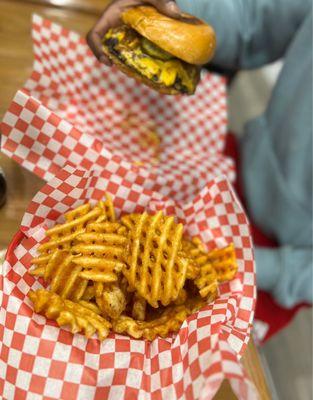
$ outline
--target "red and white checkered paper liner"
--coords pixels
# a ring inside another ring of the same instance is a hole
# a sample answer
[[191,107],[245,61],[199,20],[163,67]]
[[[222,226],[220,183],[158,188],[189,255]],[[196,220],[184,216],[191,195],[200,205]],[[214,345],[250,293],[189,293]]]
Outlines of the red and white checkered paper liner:
[[[22,90],[18,91],[3,119],[1,127],[3,152],[40,177],[49,180],[68,162],[81,169],[97,168],[103,170],[112,158],[129,171],[140,169],[142,175],[149,179],[151,188],[175,199],[187,199],[203,188],[209,180],[222,174],[233,180],[235,175],[232,160],[223,155],[227,125],[226,87],[224,78],[205,72],[194,96],[170,96],[162,95],[138,83],[115,69],[103,66],[94,58],[84,40],[77,34],[67,30],[56,24],[35,15],[33,19],[34,65],[32,74]],[[159,164],[150,163],[156,147],[148,145],[147,129],[157,132],[161,140]],[[138,168],[138,161],[146,164]],[[125,120],[129,121],[125,128]]]
[[[144,181],[141,185],[125,180],[124,176],[108,171],[79,171],[68,165],[39,191],[30,204],[23,218],[20,231],[11,244],[4,264],[1,284],[3,291],[0,326],[0,340],[2,347],[0,354],[0,393],[6,399],[78,399],[147,400],[196,399],[207,400],[212,398],[225,378],[229,379],[234,390],[240,399],[256,399],[255,389],[243,370],[239,360],[248,342],[254,312],[256,288],[252,244],[247,220],[226,178],[216,178],[208,184],[189,203],[176,202],[146,188]],[[219,298],[185,321],[177,335],[166,339],[158,338],[151,342],[132,339],[126,336],[112,334],[101,343],[96,338],[88,339],[78,333],[74,335],[41,316],[33,313],[32,306],[26,295],[32,289],[39,289],[44,283],[28,274],[31,258],[35,256],[38,243],[43,240],[45,230],[60,220],[65,212],[90,200],[94,202],[103,197],[105,191],[112,195],[117,213],[164,209],[166,213],[174,215],[186,225],[186,234],[200,236],[209,248],[234,242],[239,269],[238,275],[232,282],[221,285]]]

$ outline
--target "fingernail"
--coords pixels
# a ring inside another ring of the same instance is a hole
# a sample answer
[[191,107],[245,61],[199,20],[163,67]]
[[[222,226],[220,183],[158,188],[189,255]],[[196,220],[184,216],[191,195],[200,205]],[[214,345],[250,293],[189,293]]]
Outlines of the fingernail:
[[168,9],[172,12],[178,14],[180,14],[180,10],[177,4],[173,1],[172,1],[168,3]]

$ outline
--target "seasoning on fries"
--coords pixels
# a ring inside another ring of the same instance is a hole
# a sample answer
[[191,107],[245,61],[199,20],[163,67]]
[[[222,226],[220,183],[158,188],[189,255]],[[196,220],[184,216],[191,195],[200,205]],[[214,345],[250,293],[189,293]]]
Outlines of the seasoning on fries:
[[152,216],[147,213],[124,215],[121,219],[117,220],[111,198],[107,195],[105,201],[101,201],[93,208],[87,203],[65,214],[65,222],[46,231],[49,240],[38,248],[39,255],[31,261],[35,267],[30,273],[36,277],[42,277],[50,287],[29,292],[29,297],[34,305],[34,310],[57,322],[59,326],[69,326],[72,333],[81,332],[88,338],[96,332],[100,340],[106,338],[110,331],[152,341],[157,336],[165,337],[178,330],[186,318],[217,297],[218,283],[233,279],[237,272],[237,266],[234,247],[232,243],[225,248],[207,252],[199,238],[189,239],[183,236],[183,225],[176,223],[173,216],[165,216],[161,211]]

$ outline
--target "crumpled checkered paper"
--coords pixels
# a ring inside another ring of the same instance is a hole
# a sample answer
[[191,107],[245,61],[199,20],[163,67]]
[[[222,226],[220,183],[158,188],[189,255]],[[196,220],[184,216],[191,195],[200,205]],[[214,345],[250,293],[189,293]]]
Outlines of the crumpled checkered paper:
[[104,169],[111,160],[117,161],[121,167],[129,171],[129,179],[139,171],[149,182],[151,189],[178,200],[191,198],[212,178],[224,174],[232,181],[235,175],[232,160],[223,155],[227,122],[226,89],[225,81],[222,77],[204,72],[200,83],[194,96],[170,96],[162,95],[140,84],[116,70],[99,64],[82,38],[77,34],[67,30],[56,24],[35,15],[33,21],[34,64],[32,73],[22,90],[18,91],[4,117],[1,127],[3,152],[40,177],[49,180],[68,162],[82,169]]
[[[124,174],[117,174],[114,165],[109,164],[106,170],[80,171],[70,166],[66,167],[38,192],[30,204],[23,218],[20,230],[10,245],[3,268],[1,280],[2,295],[0,329],[0,397],[7,399],[54,399],[75,400],[80,399],[175,400],[212,399],[225,378],[229,379],[233,389],[241,400],[256,399],[255,389],[243,370],[239,360],[248,342],[254,312],[256,288],[252,244],[247,220],[226,177],[216,178],[210,182],[189,202],[174,201],[146,187],[144,177],[138,175],[131,181],[125,179]],[[96,337],[89,340],[79,334],[72,335],[66,328],[58,328],[56,323],[34,313],[26,293],[44,286],[43,281],[36,279],[27,273],[38,246],[45,236],[45,230],[60,220],[65,212],[90,200],[94,203],[103,197],[106,191],[112,196],[117,213],[164,210],[168,214],[176,215],[178,220],[185,224],[187,235],[200,237],[208,248],[221,247],[234,241],[239,269],[237,276],[233,281],[220,286],[218,299],[190,317],[183,324],[177,335],[165,339],[157,338],[152,342],[132,339],[127,336],[112,334],[101,343]]]

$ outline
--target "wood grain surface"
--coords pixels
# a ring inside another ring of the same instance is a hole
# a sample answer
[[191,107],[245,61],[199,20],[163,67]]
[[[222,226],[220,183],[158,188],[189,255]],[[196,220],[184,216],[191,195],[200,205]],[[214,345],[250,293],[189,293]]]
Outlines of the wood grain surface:
[[[44,5],[48,7],[55,7],[60,8],[64,10],[75,10],[96,15],[99,15],[110,1],[108,0],[24,0],[25,3],[41,5]],[[19,2],[22,0],[14,0],[13,1]]]
[[[33,58],[31,36],[31,15],[35,13],[59,23],[84,35],[90,28],[107,3],[107,0],[26,0],[22,1],[12,0],[0,1],[0,90],[1,94],[0,105],[0,119],[3,115],[16,91],[21,87],[31,72]],[[8,245],[13,235],[19,228],[21,219],[29,202],[38,190],[43,186],[44,182],[0,153],[0,165],[6,174],[8,186],[8,201],[0,211],[0,250]],[[243,358],[243,363],[247,369],[248,373],[258,390],[262,400],[270,399],[264,375],[257,351],[251,340],[249,346]],[[227,382],[224,382],[215,399],[220,400],[231,400],[236,398]]]

